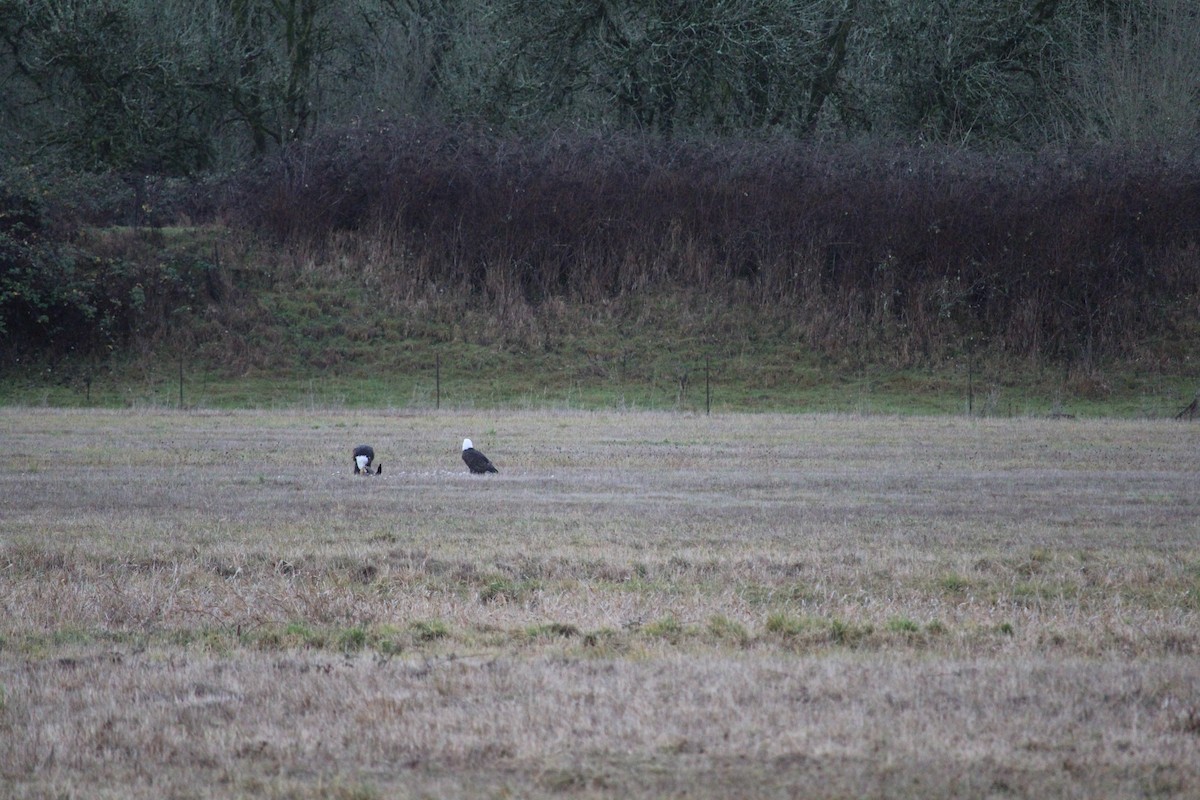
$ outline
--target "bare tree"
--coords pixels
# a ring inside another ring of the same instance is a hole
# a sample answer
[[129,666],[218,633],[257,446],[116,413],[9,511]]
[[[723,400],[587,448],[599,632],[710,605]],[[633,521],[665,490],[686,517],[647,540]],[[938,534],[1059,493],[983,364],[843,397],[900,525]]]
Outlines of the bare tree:
[[1090,141],[1151,142],[1165,143],[1193,140],[1200,128],[1200,6],[1187,0],[1124,0],[1088,26],[1076,29],[1075,49],[1081,56],[1070,63],[1068,82],[1058,100],[1066,126],[1065,135]]
[[1021,140],[1038,127],[1036,119],[1045,106],[1066,54],[1067,33],[1076,21],[1065,13],[1067,5],[1058,0],[1000,0],[990,3],[943,0],[868,0],[872,21],[860,60],[856,64],[872,128],[919,134],[925,138],[958,143],[980,140]]
[[724,131],[775,126],[810,131],[825,104],[837,93],[849,37],[860,4],[857,0],[717,2],[701,3],[673,0],[645,3],[629,0],[538,2],[511,0],[496,5],[495,20],[505,34],[495,88],[512,99],[514,113],[523,118],[596,119],[620,126],[669,133],[682,128]]

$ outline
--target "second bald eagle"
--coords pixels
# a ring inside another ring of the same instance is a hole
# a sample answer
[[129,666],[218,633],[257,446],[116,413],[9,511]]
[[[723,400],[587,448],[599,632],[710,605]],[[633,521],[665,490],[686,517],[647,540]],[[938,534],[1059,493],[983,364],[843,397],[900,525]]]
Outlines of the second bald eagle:
[[474,448],[470,438],[463,440],[462,451],[462,458],[469,468],[470,472],[474,474],[493,473],[498,473],[497,469],[485,455]]

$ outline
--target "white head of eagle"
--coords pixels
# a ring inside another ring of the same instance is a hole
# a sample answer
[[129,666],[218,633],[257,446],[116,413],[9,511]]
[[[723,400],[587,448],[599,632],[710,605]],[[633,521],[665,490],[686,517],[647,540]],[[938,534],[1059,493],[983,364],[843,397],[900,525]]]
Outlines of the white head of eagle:
[[472,474],[494,473],[498,473],[497,469],[485,455],[474,448],[473,444],[471,439],[467,438],[463,440],[462,451],[462,458]]

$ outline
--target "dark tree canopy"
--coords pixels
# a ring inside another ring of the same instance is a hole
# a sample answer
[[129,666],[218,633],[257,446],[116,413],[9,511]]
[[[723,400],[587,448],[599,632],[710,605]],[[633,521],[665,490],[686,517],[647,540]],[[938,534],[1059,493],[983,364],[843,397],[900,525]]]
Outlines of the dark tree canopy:
[[869,0],[651,0],[498,0],[0,0],[0,79],[5,101],[0,113],[6,162],[59,158],[76,169],[178,174],[239,163],[331,127],[366,119],[404,117],[481,122],[513,133],[565,127],[677,135],[755,136],[764,132],[837,139],[879,132],[890,138],[1031,148],[1054,142],[1193,138],[1200,122],[1194,87],[1200,83],[1200,9],[1186,0],[1005,0],[972,2]]

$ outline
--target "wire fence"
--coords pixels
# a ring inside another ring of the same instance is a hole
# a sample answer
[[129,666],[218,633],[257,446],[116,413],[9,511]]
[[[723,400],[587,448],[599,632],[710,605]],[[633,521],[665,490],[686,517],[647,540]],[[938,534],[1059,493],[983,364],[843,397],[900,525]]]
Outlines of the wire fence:
[[647,373],[622,369],[599,374],[592,363],[581,360],[569,378],[543,373],[534,360],[481,375],[477,365],[438,351],[425,364],[356,378],[336,369],[300,376],[224,376],[211,367],[182,355],[156,362],[139,378],[93,370],[24,387],[0,384],[0,403],[72,407],[152,407],[181,409],[307,407],[387,408],[437,412],[478,408],[569,409],[669,411],[705,415],[734,412],[813,412],[953,414],[975,417],[1047,416],[1052,417],[1105,416],[1196,420],[1200,415],[1196,378],[1148,375],[1119,395],[1106,386],[1074,385],[1069,371],[1037,383],[995,374],[972,357],[938,372],[922,372],[928,386],[915,386],[911,373],[797,375],[784,380],[761,365],[729,365],[711,354],[675,361],[670,368]]

